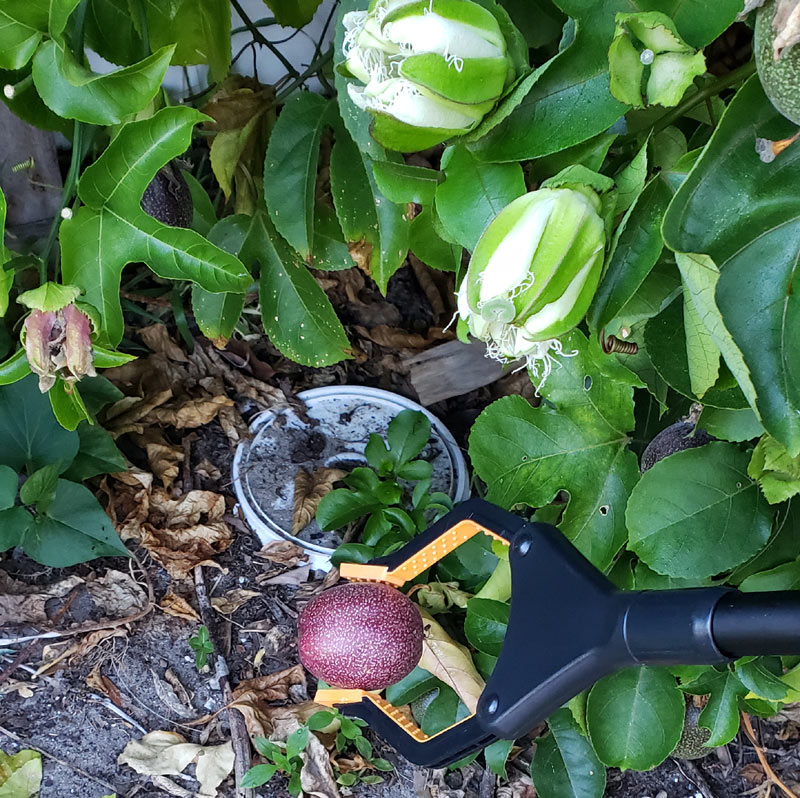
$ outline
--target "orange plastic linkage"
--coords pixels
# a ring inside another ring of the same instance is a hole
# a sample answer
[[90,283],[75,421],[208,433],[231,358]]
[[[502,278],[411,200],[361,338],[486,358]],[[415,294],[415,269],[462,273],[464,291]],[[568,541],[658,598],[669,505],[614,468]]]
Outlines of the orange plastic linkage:
[[426,742],[430,740],[467,719],[466,718],[434,735],[426,735],[415,722],[397,708],[375,693],[354,689],[318,689],[314,698],[316,703],[333,708],[338,704],[358,703],[366,698],[414,739],[419,742]]
[[459,522],[396,568],[390,571],[387,566],[365,564],[343,563],[340,567],[340,576],[353,581],[361,581],[382,582],[396,586],[401,586],[433,565],[466,541],[481,532],[505,544],[507,541],[500,535],[470,519],[466,519]]

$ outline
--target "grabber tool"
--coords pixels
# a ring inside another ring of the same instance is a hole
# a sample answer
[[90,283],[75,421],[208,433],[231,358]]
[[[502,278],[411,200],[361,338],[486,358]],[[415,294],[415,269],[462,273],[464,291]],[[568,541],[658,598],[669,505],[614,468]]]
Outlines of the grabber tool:
[[464,502],[400,550],[367,564],[342,564],[341,575],[351,580],[383,582],[400,588],[473,536],[482,533],[509,546],[511,578],[511,609],[506,635],[498,661],[480,698],[475,713],[435,735],[427,736],[415,723],[377,694],[356,690],[320,689],[315,700],[364,720],[409,760],[420,765],[445,766],[496,740],[518,738],[599,679],[619,669],[634,665],[723,664],[747,655],[800,654],[800,591],[744,593],[728,587],[635,591],[621,591],[581,555],[554,526],[524,520],[482,500],[474,499]]

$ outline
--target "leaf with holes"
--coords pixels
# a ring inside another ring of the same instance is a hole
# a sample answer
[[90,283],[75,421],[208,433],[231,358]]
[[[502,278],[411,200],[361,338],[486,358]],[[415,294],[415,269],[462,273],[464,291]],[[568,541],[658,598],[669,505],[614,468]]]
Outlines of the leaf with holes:
[[470,436],[469,453],[478,475],[488,484],[488,499],[508,509],[519,503],[538,508],[551,503],[561,489],[569,492],[570,500],[559,528],[600,569],[607,568],[627,538],[624,515],[628,495],[638,479],[638,466],[635,455],[627,449],[629,431],[633,429],[633,387],[643,385],[633,373],[603,353],[596,340],[590,341],[577,329],[562,339],[565,355],[538,391],[547,400],[534,409],[520,396],[508,396],[491,404],[475,422]]
[[83,172],[77,193],[86,205],[61,226],[63,282],[79,286],[84,292],[83,299],[97,310],[101,323],[100,343],[116,346],[123,336],[123,321],[119,295],[122,270],[126,264],[138,261],[146,263],[159,277],[176,280],[190,280],[211,293],[245,293],[252,280],[241,262],[192,230],[166,226],[147,214],[140,206],[142,194],[161,167],[182,153],[190,143],[193,125],[207,118],[189,107],[168,107],[148,119],[127,124],[99,158]]

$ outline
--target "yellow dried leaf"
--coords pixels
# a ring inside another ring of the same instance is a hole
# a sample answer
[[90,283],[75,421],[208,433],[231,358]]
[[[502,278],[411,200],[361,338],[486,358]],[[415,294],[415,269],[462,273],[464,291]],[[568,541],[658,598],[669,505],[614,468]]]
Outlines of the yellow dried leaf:
[[365,274],[370,275],[371,263],[370,264],[373,245],[364,238],[357,242],[348,242],[348,247],[349,253],[355,263]]
[[296,474],[294,482],[293,513],[293,519],[291,534],[295,535],[309,524],[314,517],[321,501],[333,488],[334,483],[344,477],[347,472],[341,469],[324,467],[317,469],[310,473],[302,469]]
[[438,678],[453,689],[472,713],[476,712],[478,700],[486,685],[475,667],[468,649],[451,638],[443,628],[424,610],[420,610],[425,631],[423,643],[423,653],[418,665]]
[[214,609],[223,614],[229,615],[235,612],[246,603],[252,599],[262,596],[262,592],[239,588],[235,588],[218,597],[211,598],[211,604]]
[[186,767],[193,762],[197,763],[196,778],[200,785],[199,796],[217,796],[217,786],[232,772],[234,764],[234,752],[230,741],[218,746],[204,746],[188,743],[180,734],[160,730],[147,733],[141,740],[129,742],[118,758],[119,764],[127,764],[138,773],[152,776],[181,774]]
[[187,600],[170,590],[159,603],[160,608],[168,614],[181,619],[199,623],[201,620],[200,616],[188,602]]

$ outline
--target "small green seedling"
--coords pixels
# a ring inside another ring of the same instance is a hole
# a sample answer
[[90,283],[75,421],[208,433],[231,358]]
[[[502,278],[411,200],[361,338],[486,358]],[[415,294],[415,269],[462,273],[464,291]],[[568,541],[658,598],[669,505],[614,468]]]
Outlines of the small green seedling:
[[399,548],[451,509],[454,504],[445,493],[431,491],[433,472],[432,463],[419,458],[430,437],[431,427],[429,419],[421,412],[404,409],[390,422],[385,439],[375,433],[371,435],[364,453],[369,467],[357,467],[342,480],[348,487],[334,490],[322,498],[315,518],[323,531],[341,528],[366,516],[361,542],[342,544],[333,555],[333,562],[366,562],[375,557],[386,555]]
[[[393,770],[393,766],[387,760],[373,756],[372,745],[363,737],[362,730],[367,724],[361,719],[344,717],[337,712],[324,710],[311,715],[303,726],[294,731],[284,743],[277,743],[263,737],[254,737],[254,746],[268,762],[251,767],[242,779],[242,787],[254,788],[262,786],[271,780],[276,773],[283,773],[289,780],[288,790],[291,798],[298,798],[302,793],[300,774],[303,764],[302,753],[308,745],[310,732],[327,730],[338,722],[339,726],[335,740],[336,752],[341,752],[351,743],[361,755],[375,770],[389,772]],[[384,777],[376,774],[363,774],[351,771],[344,773],[336,771],[337,781],[342,786],[352,786],[358,783],[375,784],[382,782]]]
[[195,635],[191,637],[188,641],[189,646],[195,651],[195,663],[197,670],[201,670],[207,663],[208,655],[214,653],[214,647],[210,639],[208,628],[204,625],[200,626]]

